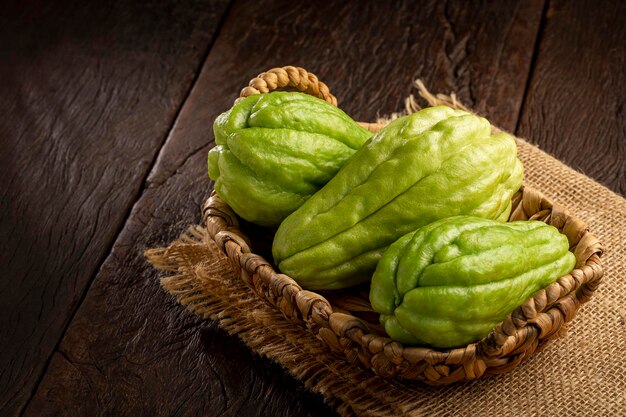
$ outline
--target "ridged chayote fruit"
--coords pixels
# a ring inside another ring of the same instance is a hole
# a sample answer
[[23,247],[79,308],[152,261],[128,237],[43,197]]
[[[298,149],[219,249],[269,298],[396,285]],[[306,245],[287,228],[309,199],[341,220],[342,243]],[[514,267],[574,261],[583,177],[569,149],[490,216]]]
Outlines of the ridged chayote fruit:
[[215,189],[219,196],[241,217],[251,222],[265,226],[275,226],[296,209],[335,175],[338,170],[372,134],[358,125],[340,109],[322,100],[303,93],[289,92],[274,92],[274,93],[250,96],[239,102],[216,119],[213,127],[217,146],[209,152],[208,165],[209,177],[215,181]]
[[378,133],[349,160],[334,178],[281,224],[273,241],[273,257],[281,271],[297,280],[303,286],[310,289],[332,289],[346,287],[370,280],[377,263],[388,246],[402,236],[438,219],[462,214],[506,221],[510,212],[512,195],[521,187],[523,166],[516,155],[516,144],[512,137],[504,133],[492,134],[490,123],[485,119],[461,110],[440,106],[425,109],[394,121]]
[[443,348],[460,346],[480,339],[484,336],[530,296],[572,270],[576,262],[574,255],[569,250],[568,239],[554,227],[538,221],[522,221],[507,223],[467,216],[458,216],[440,220],[406,235],[390,246],[378,264],[371,283],[370,300],[373,308],[381,314],[381,322],[390,337],[405,344],[426,344]]

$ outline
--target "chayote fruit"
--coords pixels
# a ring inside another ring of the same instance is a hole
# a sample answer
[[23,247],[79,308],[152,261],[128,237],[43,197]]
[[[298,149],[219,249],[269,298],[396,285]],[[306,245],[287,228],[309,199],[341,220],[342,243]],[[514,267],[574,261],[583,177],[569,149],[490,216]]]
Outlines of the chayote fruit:
[[512,195],[521,187],[523,167],[516,155],[516,144],[512,137],[504,133],[492,134],[490,123],[485,119],[461,110],[440,106],[425,109],[394,121],[378,133],[349,160],[333,179],[280,225],[273,243],[274,260],[281,270],[309,289],[332,289],[346,287],[370,280],[377,263],[387,247],[403,235],[438,219],[463,214],[506,221],[509,215]]
[[216,145],[209,153],[208,162],[209,177],[215,181],[215,191],[241,217],[251,222],[265,226],[276,226],[334,176],[347,159],[355,153],[372,134],[358,125],[340,109],[322,100],[303,93],[289,92],[275,92],[268,94],[256,95],[245,98],[217,118],[213,126]]
[[388,335],[395,340],[408,344],[426,344],[443,348],[461,346],[480,339],[484,336],[530,296],[572,270],[577,260],[569,250],[568,239],[554,227],[538,221],[520,221],[507,223],[467,216],[457,216],[440,220],[404,236],[389,247],[378,264],[371,283],[370,300],[375,311],[381,313],[381,321]]

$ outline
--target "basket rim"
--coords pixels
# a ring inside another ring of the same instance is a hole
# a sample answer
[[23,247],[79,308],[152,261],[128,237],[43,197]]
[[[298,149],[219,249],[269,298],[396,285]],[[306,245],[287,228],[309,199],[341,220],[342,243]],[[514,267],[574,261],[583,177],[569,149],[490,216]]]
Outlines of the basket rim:
[[[554,204],[530,187],[523,186],[513,198],[512,216],[547,221],[569,237],[571,249],[578,259],[574,270],[531,296],[483,339],[461,347],[441,349],[431,347],[405,346],[389,338],[372,332],[365,321],[350,314],[334,311],[332,303],[318,293],[304,289],[292,278],[275,270],[270,262],[251,252],[249,240],[240,228],[237,216],[213,191],[203,207],[204,222],[212,239],[241,272],[242,278],[262,298],[277,308],[290,320],[302,322],[335,350],[344,350],[347,343],[353,351],[356,344],[363,351],[354,353],[371,353],[371,358],[357,358],[377,373],[387,377],[403,373],[399,367],[404,361],[413,364],[423,361],[434,367],[438,364],[463,365],[464,379],[473,379],[482,375],[491,368],[492,373],[506,372],[526,358],[525,352],[530,349],[531,353],[554,337],[558,337],[564,324],[572,320],[579,306],[589,299],[599,284],[603,273],[600,259],[603,249],[597,238],[591,235],[586,224],[562,207]],[[514,365],[502,362],[502,358],[513,357]],[[371,360],[386,360],[390,363],[375,365]],[[525,212],[524,202],[534,208],[531,213]],[[433,373],[434,383],[442,377]]]

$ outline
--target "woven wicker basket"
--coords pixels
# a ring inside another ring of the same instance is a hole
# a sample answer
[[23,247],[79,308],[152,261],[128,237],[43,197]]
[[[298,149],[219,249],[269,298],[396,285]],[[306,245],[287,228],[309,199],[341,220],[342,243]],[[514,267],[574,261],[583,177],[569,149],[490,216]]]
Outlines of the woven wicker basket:
[[[276,272],[271,264],[260,256],[252,253],[249,240],[241,230],[236,214],[213,192],[203,207],[204,219],[211,237],[227,256],[244,281],[262,298],[280,310],[287,319],[304,324],[333,351],[343,355],[350,361],[359,362],[381,376],[423,381],[431,385],[442,385],[510,371],[533,354],[547,345],[549,341],[564,334],[567,322],[572,320],[581,304],[588,301],[600,282],[603,273],[600,261],[603,246],[589,232],[586,224],[529,187],[524,187],[512,197],[512,210],[509,221],[520,220],[540,220],[554,226],[568,238],[571,250],[577,258],[576,268],[527,300],[483,339],[461,348],[440,350],[423,347],[406,347],[386,337],[368,300],[367,288],[359,287],[352,289],[320,293],[304,290],[290,277]],[[293,87],[336,105],[336,99],[316,76],[299,67],[274,68],[256,77],[242,90],[241,97],[267,92],[286,86]],[[360,123],[371,130],[378,130],[382,125]]]

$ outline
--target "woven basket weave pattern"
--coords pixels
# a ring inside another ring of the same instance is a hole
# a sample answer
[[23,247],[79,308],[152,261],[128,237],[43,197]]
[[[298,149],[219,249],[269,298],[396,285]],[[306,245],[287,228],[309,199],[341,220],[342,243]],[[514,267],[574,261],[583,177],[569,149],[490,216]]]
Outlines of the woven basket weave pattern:
[[[432,385],[445,385],[457,381],[474,379],[486,375],[508,372],[566,331],[566,323],[572,320],[581,304],[588,301],[600,282],[602,275],[600,260],[602,248],[598,240],[589,232],[586,224],[572,215],[564,208],[552,203],[535,190],[524,186],[513,198],[510,220],[540,220],[554,226],[568,238],[571,250],[577,258],[576,269],[537,293],[514,311],[485,338],[462,348],[439,350],[421,347],[405,347],[384,336],[379,326],[371,320],[364,320],[363,316],[376,317],[367,300],[367,294],[352,294],[344,291],[331,294],[326,298],[315,292],[304,290],[291,278],[275,271],[269,262],[251,252],[249,240],[241,230],[235,214],[214,192],[203,207],[204,220],[211,237],[227,256],[244,281],[262,298],[278,308],[286,318],[304,324],[333,351],[343,355],[352,362],[359,362],[382,376],[396,376],[409,380],[420,380]],[[324,85],[313,75],[300,68],[286,67],[273,69],[258,76],[242,91],[241,96],[268,92],[284,86],[291,86],[336,104],[336,100]],[[432,104],[455,105],[441,96],[424,97]],[[374,131],[380,128],[379,124],[361,124]]]

